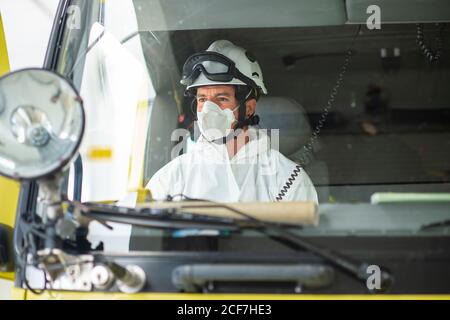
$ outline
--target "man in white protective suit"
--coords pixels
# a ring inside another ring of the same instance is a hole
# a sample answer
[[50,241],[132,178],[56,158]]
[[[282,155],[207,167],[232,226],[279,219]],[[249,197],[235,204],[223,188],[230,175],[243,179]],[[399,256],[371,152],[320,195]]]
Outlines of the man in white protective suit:
[[267,94],[260,66],[252,54],[226,40],[219,40],[212,43],[207,50],[190,56],[184,63],[181,84],[188,86],[186,92],[196,98],[198,126],[201,134],[194,147],[184,154],[174,159],[154,174],[146,187],[156,200],[173,199],[177,196],[190,198],[224,202],[275,201],[313,201],[318,203],[317,193],[309,177],[301,167],[271,147],[271,142],[265,130],[258,129],[259,118],[256,114],[257,100],[263,94]]

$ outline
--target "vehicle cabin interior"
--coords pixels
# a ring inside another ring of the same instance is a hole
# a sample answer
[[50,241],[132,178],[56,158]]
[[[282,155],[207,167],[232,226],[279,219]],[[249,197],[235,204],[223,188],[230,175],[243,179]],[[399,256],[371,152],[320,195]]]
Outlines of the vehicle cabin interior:
[[[408,9],[408,1],[343,1],[325,0],[309,5],[307,1],[284,1],[278,9],[279,14],[272,14],[268,9],[276,4],[265,0],[259,6],[251,5],[251,1],[204,2],[204,7],[196,2],[194,11],[189,1],[174,2],[134,0],[140,37],[147,66],[156,95],[151,108],[149,132],[147,137],[144,179],[145,184],[157,170],[170,161],[170,152],[175,142],[170,141],[171,133],[176,128],[193,128],[192,98],[185,97],[179,81],[183,62],[193,53],[204,50],[216,39],[227,39],[253,53],[260,63],[268,93],[258,101],[256,113],[261,117],[261,128],[280,129],[280,152],[303,166],[316,186],[320,202],[369,202],[371,194],[378,190],[388,191],[407,191],[447,190],[450,177],[450,92],[448,88],[450,77],[450,26],[446,22],[450,20],[450,11],[443,1],[428,1],[421,11]],[[363,10],[373,2],[383,8],[381,29],[369,30],[365,24],[368,14]],[[417,41],[420,31],[430,49],[442,51],[438,61],[430,62]],[[228,16],[220,13],[234,6],[240,9]],[[315,132],[319,135],[312,144],[312,152],[306,148]],[[319,126],[323,113],[327,113],[323,126]]]

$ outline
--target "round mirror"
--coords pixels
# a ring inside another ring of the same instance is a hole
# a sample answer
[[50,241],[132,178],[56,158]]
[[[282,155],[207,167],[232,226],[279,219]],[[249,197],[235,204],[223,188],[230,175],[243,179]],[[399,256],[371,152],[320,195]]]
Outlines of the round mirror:
[[47,176],[63,168],[73,158],[80,144],[84,129],[84,112],[82,102],[76,89],[64,78],[49,70],[37,69],[26,69],[6,74],[0,81],[0,174],[15,179],[35,179]]

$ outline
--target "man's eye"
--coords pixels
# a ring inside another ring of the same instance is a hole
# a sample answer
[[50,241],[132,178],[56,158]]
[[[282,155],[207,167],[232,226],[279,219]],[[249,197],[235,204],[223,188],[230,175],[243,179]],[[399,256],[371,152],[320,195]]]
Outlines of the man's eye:
[[197,101],[202,103],[206,100],[204,98],[198,98]]
[[227,102],[229,100],[226,98],[219,98],[219,101],[223,102]]

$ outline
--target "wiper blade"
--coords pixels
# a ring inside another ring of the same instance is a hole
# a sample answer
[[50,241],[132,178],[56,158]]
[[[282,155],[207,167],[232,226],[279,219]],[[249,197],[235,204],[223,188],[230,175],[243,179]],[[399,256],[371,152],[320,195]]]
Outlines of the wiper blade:
[[183,229],[188,228],[211,229],[215,229],[231,231],[236,231],[240,228],[233,219],[207,216],[205,215],[197,215],[181,212],[173,208],[161,209],[152,209],[148,208],[138,209],[122,207],[111,205],[88,203],[78,204],[83,216],[101,221],[107,221],[135,225],[152,228],[163,229]]

